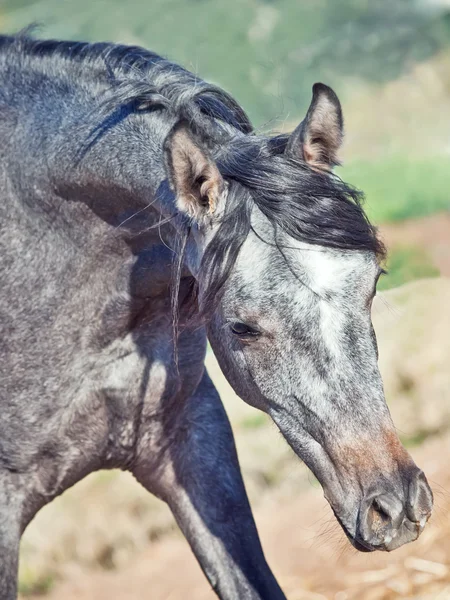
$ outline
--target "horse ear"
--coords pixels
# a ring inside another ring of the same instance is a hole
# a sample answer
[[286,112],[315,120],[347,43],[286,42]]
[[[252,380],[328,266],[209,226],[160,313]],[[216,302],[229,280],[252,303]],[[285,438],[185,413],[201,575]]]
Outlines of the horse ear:
[[164,146],[167,173],[171,187],[176,195],[176,202],[179,210],[198,220],[205,216],[214,212],[224,188],[224,182],[216,164],[206,149],[185,121],[180,121],[173,128],[167,137]]
[[338,97],[331,88],[321,83],[316,83],[313,87],[313,95],[311,103],[305,118],[290,136],[285,151],[287,155],[304,160],[314,168],[332,170],[339,162],[337,154],[342,144],[343,136],[343,119],[341,106]]

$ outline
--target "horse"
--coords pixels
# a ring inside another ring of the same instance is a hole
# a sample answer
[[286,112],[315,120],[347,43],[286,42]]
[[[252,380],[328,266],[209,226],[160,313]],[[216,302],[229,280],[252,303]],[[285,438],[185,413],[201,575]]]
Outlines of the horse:
[[370,311],[386,251],[362,207],[361,194],[334,174],[343,137],[343,110],[333,89],[316,83],[307,115],[291,134],[263,134],[255,130],[243,109],[228,93],[154,53],[141,48],[105,43],[40,40],[26,32],[0,36],[0,181],[1,314],[0,529],[0,595],[3,600],[16,598],[19,542],[24,529],[39,509],[92,471],[114,468],[130,471],[147,490],[167,503],[215,593],[223,600],[286,598],[266,562],[241,476],[232,431],[220,398],[203,365],[208,340],[229,383],[244,401],[269,414],[293,450],[315,474],[336,517],[351,543],[360,551],[392,550],[419,537],[432,511],[433,497],[427,480],[399,441],[385,401]]

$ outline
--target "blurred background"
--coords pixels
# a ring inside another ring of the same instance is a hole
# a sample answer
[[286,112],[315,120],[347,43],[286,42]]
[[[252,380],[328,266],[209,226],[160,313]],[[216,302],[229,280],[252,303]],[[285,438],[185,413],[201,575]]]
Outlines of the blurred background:
[[[0,0],[0,31],[12,32],[37,21],[40,36],[73,39],[106,40],[143,45],[164,55],[227,89],[238,99],[260,130],[289,131],[301,120],[309,104],[312,84],[318,80],[333,86],[342,100],[346,122],[346,142],[340,176],[365,191],[367,213],[379,227],[390,251],[389,272],[381,281],[372,313],[380,347],[380,363],[390,407],[401,438],[429,478],[436,495],[436,513],[419,541],[389,555],[362,555],[351,549],[336,523],[316,481],[292,453],[266,417],[237,399],[220,373],[212,355],[208,355],[208,366],[217,384],[233,424],[242,468],[267,557],[290,600],[388,600],[398,598],[450,600],[450,136],[450,0],[113,0]],[[127,473],[103,472],[90,476],[40,512],[23,537],[20,573],[20,596],[52,600],[144,600],[210,599],[214,597],[164,505],[147,494]]]

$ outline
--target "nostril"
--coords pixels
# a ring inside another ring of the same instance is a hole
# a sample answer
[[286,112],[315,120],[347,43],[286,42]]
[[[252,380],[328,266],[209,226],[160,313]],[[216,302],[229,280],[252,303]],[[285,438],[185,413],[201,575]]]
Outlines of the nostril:
[[381,504],[378,498],[374,498],[372,505],[373,510],[377,513],[378,517],[384,522],[385,521],[390,521],[390,516],[387,511]]
[[371,521],[371,529],[374,534],[378,536],[381,533],[385,533],[387,529],[391,524],[391,518],[387,511],[381,504],[379,499],[375,497],[369,510],[369,518]]
[[359,531],[361,536],[364,541],[372,546],[377,547],[384,546],[391,543],[392,539],[396,537],[398,528],[404,516],[403,506],[401,500],[391,493],[381,494],[367,498],[365,517],[361,522]]

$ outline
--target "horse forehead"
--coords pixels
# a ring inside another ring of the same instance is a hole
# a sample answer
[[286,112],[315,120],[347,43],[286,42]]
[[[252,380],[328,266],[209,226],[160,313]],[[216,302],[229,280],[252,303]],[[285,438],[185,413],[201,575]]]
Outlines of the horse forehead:
[[349,250],[341,250],[328,248],[320,246],[313,246],[297,242],[297,251],[290,250],[291,256],[294,251],[296,255],[296,261],[304,272],[312,289],[318,293],[337,292],[344,290],[348,291],[352,288],[359,289],[363,292],[367,289],[372,289],[379,267],[375,254],[369,251]]
[[273,245],[273,236],[268,237],[257,235],[251,230],[242,246],[237,260],[235,269],[241,278],[250,281],[260,281],[262,276],[266,275],[276,257],[275,249]]
[[287,236],[276,244],[272,232],[266,231],[260,235],[250,233],[241,250],[237,265],[237,271],[241,279],[250,284],[259,284],[265,288],[267,281],[277,282],[287,289],[292,284],[295,288],[299,288],[299,281],[305,283],[317,294],[345,291],[354,288],[363,292],[372,288],[379,268],[377,260],[373,252],[353,250],[342,250],[315,245],[299,241]]

